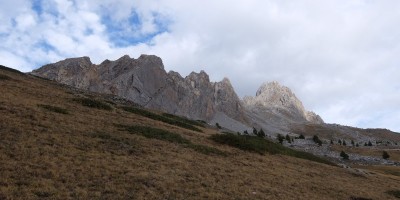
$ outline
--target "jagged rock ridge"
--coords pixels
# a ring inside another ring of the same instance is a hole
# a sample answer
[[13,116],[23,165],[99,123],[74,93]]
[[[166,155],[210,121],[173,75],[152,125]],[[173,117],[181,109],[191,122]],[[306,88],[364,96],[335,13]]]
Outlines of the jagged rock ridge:
[[166,73],[162,61],[159,57],[151,55],[141,55],[137,60],[130,57],[126,55],[115,61],[104,60],[100,65],[94,65],[88,57],[72,58],[46,65],[32,72],[32,74],[50,79],[79,88],[101,93],[114,94],[133,101],[145,107],[164,111],[170,113],[184,116],[195,119],[211,120],[216,114],[220,112],[235,120],[242,122],[246,121],[243,107],[229,80],[225,78],[220,82],[210,82],[209,77],[204,71],[197,73],[193,72],[184,79],[179,73],[171,71]]

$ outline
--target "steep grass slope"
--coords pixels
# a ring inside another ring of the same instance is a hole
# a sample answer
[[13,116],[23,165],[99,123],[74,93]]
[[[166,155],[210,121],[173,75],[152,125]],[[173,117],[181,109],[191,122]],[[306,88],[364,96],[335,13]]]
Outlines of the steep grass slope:
[[217,134],[217,130],[180,121],[187,126],[175,122],[180,119],[154,112],[154,116],[163,116],[159,119],[130,111],[122,101],[96,94],[82,92],[45,80],[21,74],[1,66],[0,76],[0,199],[358,199],[395,199],[396,192],[400,186],[400,177],[395,174],[384,174],[378,170],[365,173],[278,154],[258,154],[215,142],[210,137]]

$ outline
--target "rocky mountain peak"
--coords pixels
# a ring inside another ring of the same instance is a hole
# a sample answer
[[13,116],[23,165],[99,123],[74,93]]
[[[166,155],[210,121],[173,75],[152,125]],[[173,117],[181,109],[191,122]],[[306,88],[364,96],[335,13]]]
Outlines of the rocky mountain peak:
[[140,65],[142,65],[146,67],[160,67],[158,68],[164,69],[164,66],[161,58],[157,56],[153,55],[149,55],[143,54],[136,60],[142,64]]
[[302,103],[296,96],[288,87],[281,85],[276,81],[263,83],[257,91],[255,97],[246,97],[242,100],[247,107],[251,107],[259,109],[268,110],[275,113],[280,113],[283,115],[287,116],[295,121],[307,121],[315,123],[323,123],[322,119],[317,115],[311,112],[306,111]]
[[274,81],[273,82],[269,82],[263,83],[257,91],[256,94],[255,98],[252,99],[254,100],[248,103],[252,103],[257,104],[264,106],[270,107],[271,106],[288,107],[292,107],[293,106],[299,109],[304,109],[301,102],[300,102],[292,91],[287,87],[280,85],[278,82]]

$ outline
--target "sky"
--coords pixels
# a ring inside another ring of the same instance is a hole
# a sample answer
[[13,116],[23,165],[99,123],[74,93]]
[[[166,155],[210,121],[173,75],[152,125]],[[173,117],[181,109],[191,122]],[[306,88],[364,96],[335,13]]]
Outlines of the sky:
[[143,54],[153,54],[162,58],[166,70],[174,70],[185,76],[194,71],[206,70],[212,81],[221,81],[225,76],[229,78],[239,96],[254,96],[258,88],[263,82],[276,81],[290,88],[303,103],[306,109],[316,112],[328,123],[334,123],[365,128],[387,128],[400,133],[400,0],[327,0],[321,1],[309,0],[156,0],[4,0],[0,2],[0,64],[27,72],[46,64],[72,57],[89,56],[93,63],[99,64],[106,59],[114,60],[126,55],[136,58]]

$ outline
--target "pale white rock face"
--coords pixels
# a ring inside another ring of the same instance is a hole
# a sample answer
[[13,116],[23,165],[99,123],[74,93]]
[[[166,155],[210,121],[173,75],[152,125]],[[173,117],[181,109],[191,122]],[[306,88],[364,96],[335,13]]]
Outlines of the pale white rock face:
[[322,119],[318,116],[311,112],[306,111],[302,103],[288,87],[282,86],[276,81],[262,84],[256,93],[256,97],[245,97],[243,100],[245,106],[250,110],[257,108],[263,110],[268,110],[274,113],[278,114],[285,115],[290,119],[294,121],[305,121],[313,123],[323,123]]

